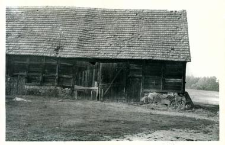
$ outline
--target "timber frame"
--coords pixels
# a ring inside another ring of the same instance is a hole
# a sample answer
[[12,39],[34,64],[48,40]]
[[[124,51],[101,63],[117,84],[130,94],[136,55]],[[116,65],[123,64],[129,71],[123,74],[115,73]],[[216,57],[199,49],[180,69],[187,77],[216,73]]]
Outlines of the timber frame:
[[[76,99],[78,95],[78,91],[87,90],[91,90],[91,99],[102,100],[115,100],[138,101],[143,97],[144,93],[155,92],[163,93],[170,92],[185,93],[185,82],[186,62],[159,61],[151,60],[112,60],[90,59],[69,59],[54,57],[31,56],[7,55],[7,76],[23,76],[26,80],[26,85],[45,86],[53,86],[66,88],[70,88],[73,92],[72,94]],[[95,98],[93,95],[94,92]]]

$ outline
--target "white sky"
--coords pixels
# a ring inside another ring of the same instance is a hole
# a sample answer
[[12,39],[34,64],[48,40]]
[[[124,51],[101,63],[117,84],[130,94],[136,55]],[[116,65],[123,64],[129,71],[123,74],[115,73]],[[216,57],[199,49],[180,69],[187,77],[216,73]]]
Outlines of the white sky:
[[23,0],[18,1],[14,0],[7,0],[6,5],[12,6],[25,5],[31,6],[36,5],[53,5],[87,7],[113,8],[146,9],[169,9],[174,10],[185,9],[187,10],[189,30],[189,36],[191,52],[192,62],[188,63],[187,68],[187,75],[202,76],[215,76],[219,77],[220,73],[222,55],[225,54],[224,48],[225,36],[224,38],[225,30],[225,5],[224,0],[62,0],[39,0],[35,1]]

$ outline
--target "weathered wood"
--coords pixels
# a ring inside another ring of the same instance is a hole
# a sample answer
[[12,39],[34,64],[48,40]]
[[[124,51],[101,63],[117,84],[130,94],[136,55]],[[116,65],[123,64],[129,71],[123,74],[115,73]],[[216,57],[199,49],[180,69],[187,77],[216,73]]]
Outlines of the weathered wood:
[[43,74],[44,77],[55,77],[57,75],[55,74]]
[[98,90],[98,87],[86,87],[82,86],[74,85],[74,89],[77,90]]
[[86,71],[85,80],[86,84],[84,85],[87,86],[89,85],[88,77],[89,78],[90,67],[88,66]]
[[76,75],[75,77],[76,73],[76,72],[74,64],[72,66],[72,74],[71,87],[71,96],[75,95],[74,94],[74,85],[76,84],[75,80],[76,82]]
[[17,89],[17,93],[15,94],[18,94],[19,84],[19,79],[20,75],[18,75],[17,78],[17,85],[16,83]]
[[129,81],[128,85],[129,83],[128,87],[128,91],[127,94],[129,98],[128,97],[128,101],[130,101],[135,102],[140,101],[141,89],[141,78],[139,77],[130,77],[128,83]]
[[84,80],[85,76],[85,72],[83,70],[82,72],[82,78],[81,85],[84,86],[85,85],[84,81],[85,83],[85,78]]
[[164,88],[164,64],[162,64],[161,68],[162,66],[161,71],[161,90],[165,89]]
[[29,73],[26,75],[31,76],[38,76],[36,75],[40,76],[42,74],[40,73]]
[[11,75],[15,76],[19,75],[22,76],[26,76],[28,74],[24,73],[14,73]]
[[59,77],[64,78],[70,78],[70,79],[74,77],[71,75],[59,75]]
[[100,100],[104,99],[102,97],[102,64],[100,63],[98,63],[99,67],[98,76],[98,80],[99,88],[98,86],[99,90],[98,88],[99,92],[98,94],[99,96],[99,100]]
[[93,71],[92,80],[92,86],[95,86],[95,81],[96,69],[94,67]]
[[101,92],[101,97],[100,101],[103,101],[104,99],[104,91],[102,87]]
[[127,73],[128,67],[128,63],[125,63],[125,68],[123,72],[123,78],[124,92],[125,98],[127,98],[126,92],[127,90],[126,91],[127,85]]
[[183,72],[182,85],[182,93],[185,93],[185,89],[186,77],[186,61],[183,65]]
[[25,79],[25,83],[29,82],[28,81],[29,65],[30,59],[31,58],[27,57],[26,62],[26,72],[25,70],[26,74]]
[[144,89],[150,88],[155,89],[160,89],[161,91],[161,77],[145,77],[144,83],[144,87],[143,85]]
[[[129,85],[129,78],[133,78],[133,81],[141,81],[139,88],[141,86],[140,97],[145,89],[149,89],[154,90],[158,92],[166,92],[170,91],[177,92],[185,91],[185,74],[186,64],[183,62],[152,61],[148,62],[146,60],[144,65],[143,60],[131,61],[130,60],[131,64],[129,65],[127,60],[114,61],[108,61],[104,60],[104,63],[97,63],[96,68],[86,60],[83,60],[79,62],[75,59],[70,59],[56,60],[58,58],[46,57],[46,62],[44,62],[43,57],[32,57],[29,63],[29,69],[27,69],[27,61],[28,56],[24,57],[11,58],[11,63],[10,64],[12,75],[26,75],[26,71],[30,71],[28,77],[31,83],[39,82],[41,85],[42,81],[44,85],[51,85],[66,86],[74,88],[75,84],[79,86],[88,87],[95,86],[95,81],[97,81],[99,87],[98,91],[100,100],[111,99],[122,99],[124,92],[127,96]],[[117,73],[125,63],[131,68],[126,70],[120,70],[124,72],[119,74],[118,74],[117,78],[112,82]],[[74,63],[75,73],[73,70],[73,66],[70,65]],[[103,65],[100,70],[100,64]],[[94,93],[92,91],[92,98]],[[39,80],[36,79],[40,76]],[[136,89],[138,87],[132,87]]]
[[182,79],[178,79],[170,78],[169,79],[167,78],[166,77],[165,82],[173,82],[171,83],[176,82],[182,83],[180,82],[184,81]]
[[120,68],[120,69],[114,77],[113,79],[104,93],[103,96],[107,93],[111,86],[113,84],[115,80],[122,70],[123,69],[125,68]]
[[96,99],[97,97],[98,87],[87,87],[75,85],[74,86],[75,98],[77,98],[77,93],[78,91],[91,90],[91,101],[93,98],[93,91],[94,91],[96,95]]
[[44,57],[43,60],[41,74],[40,81],[40,85],[43,85],[44,81],[44,75],[45,67],[46,57]]
[[45,83],[44,81],[45,85],[50,85],[55,86],[56,85],[55,82],[55,77],[56,79],[55,75],[53,76],[48,76],[46,77],[45,75]]
[[140,95],[140,101],[143,95],[143,90],[144,86],[145,76],[143,75],[144,73],[144,69],[146,65],[146,61],[143,61],[142,68],[142,77],[141,82]]
[[58,59],[57,58],[56,71],[55,82],[55,86],[57,86],[59,82],[59,64],[60,60]]
[[45,64],[52,65],[57,65],[57,62],[45,62]]
[[46,64],[51,63],[57,64],[57,59],[59,58],[53,57],[46,57]]
[[12,69],[11,66],[12,68],[11,57],[7,55],[6,55],[6,74],[7,76],[11,76],[12,74]]
[[26,65],[28,63],[27,60],[25,61],[14,61],[15,64],[25,64]]
[[64,62],[60,62],[60,66],[61,65],[73,66],[73,64]]
[[75,99],[78,99],[78,95],[76,94],[78,94],[76,89],[74,92]]
[[128,76],[129,77],[140,77],[141,79],[142,75],[139,75],[133,74]]

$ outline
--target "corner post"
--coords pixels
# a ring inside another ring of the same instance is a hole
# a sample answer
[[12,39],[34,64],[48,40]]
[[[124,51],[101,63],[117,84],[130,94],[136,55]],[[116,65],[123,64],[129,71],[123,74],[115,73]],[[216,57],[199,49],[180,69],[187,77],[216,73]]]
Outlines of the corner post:
[[186,63],[188,62],[184,62],[183,65],[183,71],[182,84],[182,93],[185,93],[185,89],[186,77]]
[[103,93],[102,80],[102,64],[103,63],[99,62],[99,66],[98,77],[99,85],[98,90],[99,94],[98,92],[99,96],[99,101],[102,101],[103,99]]
[[59,58],[57,58],[56,69],[56,73],[55,82],[55,86],[58,86],[59,78],[59,62],[60,64],[59,60],[60,62]]
[[161,71],[161,91],[165,90],[164,89],[164,74],[165,68],[165,64],[166,63],[162,62]]

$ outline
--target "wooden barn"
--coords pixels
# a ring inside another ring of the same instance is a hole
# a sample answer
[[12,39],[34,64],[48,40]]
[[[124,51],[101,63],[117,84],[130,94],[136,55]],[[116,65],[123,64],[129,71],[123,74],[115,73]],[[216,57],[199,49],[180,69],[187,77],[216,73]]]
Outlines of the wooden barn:
[[71,90],[71,95],[76,97],[85,92],[93,99],[102,100],[114,100],[139,101],[144,93],[153,92],[159,92],[163,93],[170,92],[185,93],[185,81],[186,63],[191,61],[189,43],[188,32],[187,15],[185,10],[178,11],[160,10],[147,10],[113,9],[83,8],[69,7],[6,7],[6,75],[11,79],[17,80],[23,78],[25,88],[31,86],[43,88],[44,87],[52,87],[67,88]]

